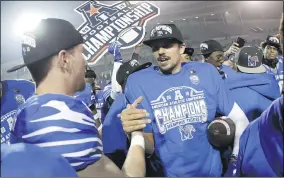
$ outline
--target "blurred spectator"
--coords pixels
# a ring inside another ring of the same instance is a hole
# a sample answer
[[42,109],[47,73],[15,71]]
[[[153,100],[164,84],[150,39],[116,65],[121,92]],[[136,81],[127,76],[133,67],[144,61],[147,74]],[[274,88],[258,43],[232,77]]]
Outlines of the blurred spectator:
[[192,57],[194,52],[194,49],[192,48],[185,48],[185,50],[183,54],[181,55],[182,59],[182,62],[186,62],[193,61]]
[[5,81],[1,81],[1,96],[0,94],[1,102],[1,144],[9,144],[10,142],[11,129],[14,123],[15,118],[13,117],[16,113],[18,107],[22,104],[30,97],[35,94],[35,84],[27,80],[3,80]]
[[279,39],[273,36],[271,36],[269,35],[262,45],[263,51],[263,63],[266,69],[267,73],[269,73],[275,75],[277,81],[280,88],[280,92],[282,92],[283,86],[284,75],[283,70],[283,56],[278,55],[278,53],[281,47]]

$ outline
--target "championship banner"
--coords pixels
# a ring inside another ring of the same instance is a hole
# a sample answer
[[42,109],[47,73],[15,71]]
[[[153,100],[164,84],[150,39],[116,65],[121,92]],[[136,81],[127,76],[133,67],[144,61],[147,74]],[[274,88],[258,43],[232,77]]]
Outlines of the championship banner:
[[77,13],[81,14],[85,21],[82,25],[80,25],[77,29],[82,35],[84,39],[84,45],[85,51],[83,54],[89,65],[93,65],[97,63],[107,51],[109,44],[116,41],[121,44],[121,49],[127,49],[135,46],[144,38],[146,30],[145,28],[148,21],[152,19],[160,14],[160,9],[151,3],[146,1],[137,1],[129,2],[121,1],[111,5],[103,4],[97,1],[88,1],[83,4],[75,9]]

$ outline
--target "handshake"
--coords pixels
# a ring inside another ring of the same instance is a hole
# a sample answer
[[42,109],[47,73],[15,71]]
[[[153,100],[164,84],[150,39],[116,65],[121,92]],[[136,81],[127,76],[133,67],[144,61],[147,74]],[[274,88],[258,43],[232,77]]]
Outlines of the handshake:
[[[151,121],[149,118],[149,113],[145,110],[141,109],[137,109],[137,106],[143,101],[143,97],[141,96],[135,100],[133,104],[128,104],[126,109],[123,110],[118,116],[121,120],[124,131],[128,134],[134,132],[139,131],[137,132],[142,132],[146,125],[147,124],[151,123]],[[146,118],[148,119],[145,119]]]

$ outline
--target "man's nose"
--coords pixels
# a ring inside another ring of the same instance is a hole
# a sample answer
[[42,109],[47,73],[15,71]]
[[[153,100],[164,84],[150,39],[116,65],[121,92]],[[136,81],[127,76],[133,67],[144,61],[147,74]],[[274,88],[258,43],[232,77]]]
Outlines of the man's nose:
[[158,51],[159,54],[164,54],[165,52],[164,48],[160,47]]

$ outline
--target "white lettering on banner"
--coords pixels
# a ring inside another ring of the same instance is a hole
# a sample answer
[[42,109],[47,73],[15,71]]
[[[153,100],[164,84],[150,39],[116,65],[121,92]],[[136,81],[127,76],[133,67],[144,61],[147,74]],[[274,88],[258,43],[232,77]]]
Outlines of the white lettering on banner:
[[[144,37],[146,29],[145,28],[148,21],[155,17],[159,15],[160,9],[151,3],[146,1],[136,3],[129,6],[124,1],[120,1],[114,4],[110,5],[104,4],[97,1],[87,1],[80,6],[75,9],[76,12],[82,15],[85,21],[77,30],[84,36],[85,43],[84,47],[87,49],[84,52],[84,56],[90,66],[94,64],[107,52],[108,45],[116,40],[121,44],[121,48],[125,49],[133,47],[139,43]],[[128,29],[133,29],[127,31],[122,35],[119,34]],[[139,34],[137,35],[130,35],[132,34]]]
[[158,128],[161,134],[164,134],[171,129],[178,128],[181,135],[181,139],[182,141],[194,138],[193,137],[192,132],[195,132],[194,123],[203,123],[207,121],[208,114],[207,113],[207,106],[205,100],[204,91],[198,91],[190,87],[182,86],[180,87],[174,87],[169,89],[165,91],[155,100],[150,102],[154,113],[154,114]]

